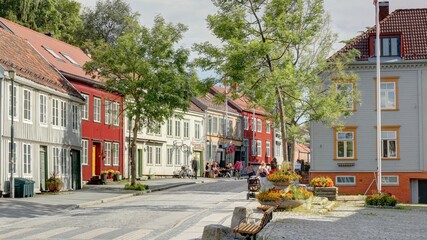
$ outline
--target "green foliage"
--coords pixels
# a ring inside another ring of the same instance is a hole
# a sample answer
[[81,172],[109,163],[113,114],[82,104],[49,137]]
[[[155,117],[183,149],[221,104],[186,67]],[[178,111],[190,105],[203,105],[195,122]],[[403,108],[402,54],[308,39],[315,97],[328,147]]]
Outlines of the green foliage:
[[[329,18],[325,13],[322,0],[279,0],[263,1],[253,0],[233,1],[211,0],[218,9],[217,13],[207,16],[208,27],[217,38],[222,42],[222,46],[215,46],[210,43],[194,44],[194,50],[199,53],[199,57],[194,60],[194,64],[204,70],[210,70],[216,72],[219,77],[216,81],[236,86],[239,93],[246,96],[267,110],[281,127],[283,142],[293,142],[301,132],[300,127],[310,121],[320,121],[335,124],[343,117],[351,113],[346,107],[345,103],[356,95],[345,97],[338,93],[331,81],[331,74],[338,79],[355,82],[355,76],[345,72],[345,66],[355,57],[355,52],[351,51],[348,55],[335,57],[332,61],[328,61],[336,36],[330,31]],[[288,155],[284,151],[285,161]]]
[[0,0],[0,16],[30,28],[36,31],[44,33],[52,33],[54,37],[70,43],[74,43],[74,36],[77,31],[82,28],[82,22],[79,15],[81,6],[80,3],[74,0]]
[[379,194],[374,194],[370,196],[367,196],[365,200],[366,205],[377,206],[396,206],[398,200],[394,195],[383,193]]
[[134,184],[136,185],[126,184],[124,188],[126,190],[134,190],[141,191],[149,189],[149,187],[150,186],[139,183]]

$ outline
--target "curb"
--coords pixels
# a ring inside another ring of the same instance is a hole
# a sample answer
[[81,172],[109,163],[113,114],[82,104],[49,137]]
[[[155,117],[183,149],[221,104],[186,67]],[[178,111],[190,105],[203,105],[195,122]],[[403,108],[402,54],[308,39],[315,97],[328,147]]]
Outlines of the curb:
[[143,195],[148,193],[161,191],[177,187],[189,185],[196,184],[196,182],[190,182],[188,183],[183,183],[173,184],[169,186],[165,186],[157,188],[140,191],[128,194],[123,194],[119,196],[111,197],[98,200],[91,201],[78,204],[75,205],[69,208],[70,210],[92,206],[115,201],[131,197]]

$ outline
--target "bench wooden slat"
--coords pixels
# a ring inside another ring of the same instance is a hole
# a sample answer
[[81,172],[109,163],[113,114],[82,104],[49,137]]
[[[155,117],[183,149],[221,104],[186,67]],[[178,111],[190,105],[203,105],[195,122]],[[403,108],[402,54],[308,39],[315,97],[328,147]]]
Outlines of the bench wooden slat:
[[249,236],[255,235],[261,231],[265,226],[272,218],[272,214],[276,207],[270,207],[264,211],[263,216],[259,224],[240,223],[239,225],[232,229],[234,233],[239,233],[245,235],[251,235]]

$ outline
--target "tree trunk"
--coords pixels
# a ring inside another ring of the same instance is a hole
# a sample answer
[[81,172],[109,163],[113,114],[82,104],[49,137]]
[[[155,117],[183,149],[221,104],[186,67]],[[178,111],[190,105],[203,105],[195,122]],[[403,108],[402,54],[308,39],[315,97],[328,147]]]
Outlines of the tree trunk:
[[[283,152],[283,161],[284,163],[288,163],[289,162],[288,157],[287,138],[286,129],[286,124],[284,104],[283,96],[282,95],[279,87],[276,87],[276,91],[278,98],[279,110],[280,122],[281,136]],[[291,162],[288,166],[292,168],[292,163]]]
[[134,186],[136,182],[136,161],[137,149],[136,142],[138,131],[139,126],[140,118],[139,116],[136,116],[134,120],[133,134],[131,146],[132,151],[131,162],[131,185]]

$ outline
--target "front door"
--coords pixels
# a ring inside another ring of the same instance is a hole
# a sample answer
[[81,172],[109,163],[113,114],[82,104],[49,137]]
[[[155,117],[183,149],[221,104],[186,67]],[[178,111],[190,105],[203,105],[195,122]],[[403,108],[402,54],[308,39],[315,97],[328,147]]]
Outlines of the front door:
[[44,191],[48,190],[46,188],[45,182],[48,178],[48,172],[47,153],[47,146],[40,146],[39,158],[40,164],[40,191]]
[[76,150],[71,150],[71,159],[72,163],[71,164],[72,168],[71,177],[71,186],[74,190],[81,189],[81,164],[80,151]]
[[419,199],[418,203],[423,204],[427,204],[427,180],[418,180],[418,189]]
[[92,175],[100,175],[101,173],[102,160],[101,147],[101,143],[99,142],[94,142],[92,148]]

